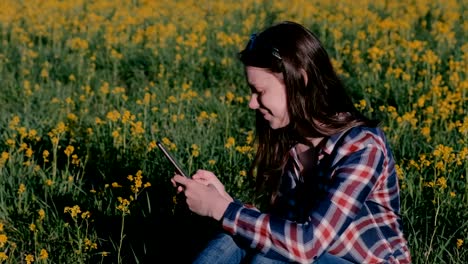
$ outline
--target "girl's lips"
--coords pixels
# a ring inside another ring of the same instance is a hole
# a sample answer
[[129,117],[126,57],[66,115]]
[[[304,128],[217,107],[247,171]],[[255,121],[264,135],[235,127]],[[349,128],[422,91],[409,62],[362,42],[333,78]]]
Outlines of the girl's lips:
[[259,112],[264,116],[268,114],[270,113],[268,111],[263,109],[259,109]]
[[267,116],[268,117],[270,115],[268,111],[261,111],[260,109],[260,113],[264,116],[262,117],[266,120],[268,120]]

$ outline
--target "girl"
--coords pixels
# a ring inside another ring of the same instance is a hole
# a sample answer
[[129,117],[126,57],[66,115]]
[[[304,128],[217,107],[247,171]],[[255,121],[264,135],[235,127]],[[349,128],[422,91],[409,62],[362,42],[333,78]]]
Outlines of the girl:
[[378,127],[378,122],[367,118],[357,111],[332,66],[328,55],[316,36],[300,24],[286,21],[272,26],[257,35],[252,35],[246,47],[240,54],[240,59],[245,67],[246,78],[251,90],[250,108],[256,111],[256,140],[258,148],[250,173],[256,177],[258,192],[268,196],[270,208],[262,212],[252,206],[233,199],[225,190],[224,186],[212,172],[200,170],[189,179],[176,174],[171,180],[180,192],[184,192],[190,210],[200,215],[211,217],[219,221],[224,231],[209,243],[196,259],[195,263],[386,263],[410,263],[411,259],[403,233],[400,212],[398,181],[390,148],[383,133]]

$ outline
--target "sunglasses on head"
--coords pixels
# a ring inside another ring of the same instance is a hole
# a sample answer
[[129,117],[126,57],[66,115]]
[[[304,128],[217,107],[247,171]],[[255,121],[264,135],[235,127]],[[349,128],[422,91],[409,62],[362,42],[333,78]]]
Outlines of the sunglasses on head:
[[[250,35],[249,41],[247,45],[247,50],[250,51],[254,50],[256,41],[257,35],[258,34],[254,33]],[[272,46],[270,47],[271,51],[271,55],[278,59],[278,60],[282,60],[282,57],[281,57],[278,49]],[[258,46],[257,49],[259,48]],[[265,47],[260,47],[263,48]]]

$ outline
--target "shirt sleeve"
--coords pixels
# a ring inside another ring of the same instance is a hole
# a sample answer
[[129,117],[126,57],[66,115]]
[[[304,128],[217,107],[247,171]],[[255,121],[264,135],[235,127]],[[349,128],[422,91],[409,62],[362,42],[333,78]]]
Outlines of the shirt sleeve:
[[358,214],[380,175],[383,173],[386,161],[384,144],[380,138],[374,134],[364,133],[343,143],[340,148],[335,159],[336,164],[331,176],[331,184],[326,196],[310,214],[310,220],[304,223],[297,223],[257,211],[240,204],[231,203],[225,212],[222,223],[225,230],[246,240],[252,248],[256,248],[262,252],[268,257],[276,258],[280,257],[301,263],[310,263],[319,256],[339,237]]

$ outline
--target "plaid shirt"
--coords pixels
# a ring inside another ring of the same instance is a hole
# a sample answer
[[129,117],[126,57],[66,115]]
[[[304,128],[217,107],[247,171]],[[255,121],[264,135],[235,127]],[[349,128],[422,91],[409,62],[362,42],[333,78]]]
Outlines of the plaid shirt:
[[330,136],[319,151],[316,166],[318,172],[314,174],[314,187],[306,192],[313,207],[308,213],[301,212],[302,204],[295,194],[298,188],[305,185],[294,166],[299,165],[293,151],[282,178],[279,198],[273,207],[279,207],[278,212],[262,213],[252,206],[234,202],[229,205],[222,219],[223,229],[248,242],[252,248],[256,248],[270,258],[303,263],[311,263],[325,251],[355,263],[412,263],[407,244],[402,232],[402,221],[399,214],[400,209],[398,179],[394,167],[395,163],[383,133],[379,128],[355,127],[345,132]]

